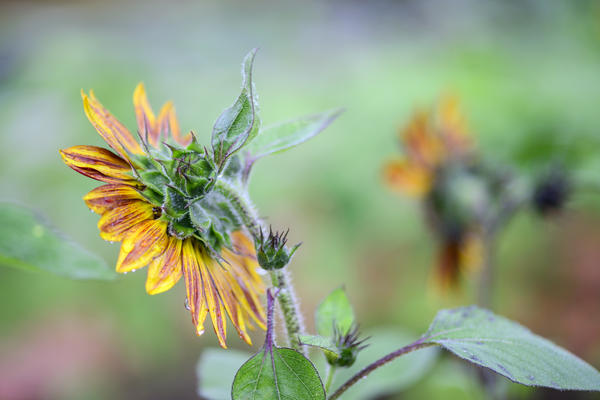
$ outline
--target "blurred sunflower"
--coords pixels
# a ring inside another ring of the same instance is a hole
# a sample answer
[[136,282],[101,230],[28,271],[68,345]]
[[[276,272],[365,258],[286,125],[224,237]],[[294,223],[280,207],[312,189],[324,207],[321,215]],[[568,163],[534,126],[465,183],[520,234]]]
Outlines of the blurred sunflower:
[[190,310],[197,335],[204,333],[204,321],[209,314],[220,345],[226,349],[226,314],[232,322],[239,335],[246,343],[252,344],[246,329],[253,327],[252,322],[264,329],[265,315],[260,299],[265,289],[258,272],[253,244],[241,223],[227,214],[222,203],[212,199],[216,177],[221,171],[216,171],[208,151],[197,144],[191,133],[182,136],[172,102],[167,102],[156,116],[149,104],[144,87],[141,83],[135,89],[133,100],[140,142],[136,141],[127,128],[105,109],[90,90],[89,96],[82,92],[84,110],[91,124],[116,153],[96,146],[75,146],[60,151],[64,162],[74,170],[86,176],[106,183],[85,195],[84,200],[91,210],[101,215],[98,225],[101,237],[107,241],[122,242],[116,268],[117,272],[126,273],[148,265],[146,288],[147,294],[156,294],[168,290],[184,277],[187,292],[186,307]]
[[447,97],[440,101],[436,113],[417,111],[405,128],[400,131],[400,141],[406,156],[386,163],[383,173],[386,183],[393,189],[420,200],[424,207],[427,221],[437,238],[439,243],[435,281],[442,288],[455,287],[462,273],[478,267],[481,262],[482,241],[479,219],[482,214],[481,210],[486,201],[486,191],[482,186],[472,140],[469,134],[466,122],[460,111],[457,98]]

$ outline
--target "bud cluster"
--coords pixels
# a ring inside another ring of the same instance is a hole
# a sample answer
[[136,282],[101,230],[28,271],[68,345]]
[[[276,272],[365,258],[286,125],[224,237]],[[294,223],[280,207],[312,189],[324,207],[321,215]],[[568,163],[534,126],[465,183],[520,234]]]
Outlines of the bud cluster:
[[288,264],[301,243],[297,244],[290,249],[286,247],[289,230],[285,232],[274,232],[270,226],[268,236],[266,238],[261,230],[259,237],[256,239],[255,244],[257,259],[261,267],[266,270],[277,270],[283,268]]

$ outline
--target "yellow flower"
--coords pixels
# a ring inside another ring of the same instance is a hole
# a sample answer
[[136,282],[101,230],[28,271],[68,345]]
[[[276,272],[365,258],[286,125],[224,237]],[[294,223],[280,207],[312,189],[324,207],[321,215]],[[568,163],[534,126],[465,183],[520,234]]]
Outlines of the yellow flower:
[[106,183],[85,195],[84,200],[91,210],[101,215],[98,225],[100,235],[105,241],[122,242],[116,268],[117,272],[126,273],[149,265],[145,290],[150,294],[156,294],[169,290],[184,276],[187,294],[187,303],[198,336],[204,332],[204,321],[209,314],[220,345],[226,349],[226,315],[230,319],[242,339],[251,345],[247,329],[255,324],[265,329],[265,314],[259,296],[264,293],[264,285],[257,272],[258,267],[252,242],[242,229],[231,234],[231,246],[221,246],[218,255],[202,241],[194,236],[181,238],[170,234],[168,219],[158,201],[146,195],[144,183],[138,177],[139,170],[144,170],[138,158],[148,156],[148,149],[157,150],[163,141],[172,140],[183,147],[192,141],[191,133],[182,137],[172,103],[166,103],[156,117],[146,98],[144,86],[140,83],[135,90],[133,98],[138,131],[142,139],[142,146],[125,127],[101,105],[92,92],[88,95],[82,92],[84,110],[90,122],[116,154],[106,149],[93,146],[76,146],[60,151],[64,162],[79,173]]
[[456,286],[460,273],[474,268],[480,264],[481,240],[477,230],[470,226],[447,229],[444,225],[443,216],[439,215],[432,205],[431,197],[441,173],[451,163],[469,163],[473,152],[473,146],[464,117],[460,112],[456,98],[448,97],[441,99],[436,113],[416,112],[408,124],[400,133],[400,139],[405,152],[405,157],[388,162],[384,167],[383,174],[386,182],[391,188],[409,196],[418,198],[423,200],[428,218],[438,237],[439,244],[437,268],[435,278],[437,285],[443,288]]

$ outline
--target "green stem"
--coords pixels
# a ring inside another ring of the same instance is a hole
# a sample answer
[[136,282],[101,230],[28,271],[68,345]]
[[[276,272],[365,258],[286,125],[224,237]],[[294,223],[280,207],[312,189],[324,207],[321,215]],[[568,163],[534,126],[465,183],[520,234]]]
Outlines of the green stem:
[[273,286],[280,289],[278,297],[280,308],[284,318],[289,346],[307,356],[306,348],[300,344],[299,336],[305,333],[305,331],[301,315],[294,291],[293,287],[291,284],[289,275],[285,269],[271,271],[270,275],[272,280]]
[[[280,270],[272,271],[270,273],[273,286],[280,289],[279,294],[277,297],[285,322],[288,342],[291,347],[296,350],[307,356],[307,352],[305,346],[301,346],[299,340],[299,335],[304,334],[305,330],[295,293],[290,277],[286,270],[287,266]],[[234,186],[220,179],[215,186],[216,190],[230,200],[231,204],[235,208],[243,223],[254,237],[255,239],[259,238],[260,234],[263,229],[262,223],[258,217],[254,207],[246,196],[238,191]]]
[[332,383],[336,372],[336,367],[334,366],[329,366],[327,373],[327,375],[325,387],[325,392],[328,393],[330,389]]

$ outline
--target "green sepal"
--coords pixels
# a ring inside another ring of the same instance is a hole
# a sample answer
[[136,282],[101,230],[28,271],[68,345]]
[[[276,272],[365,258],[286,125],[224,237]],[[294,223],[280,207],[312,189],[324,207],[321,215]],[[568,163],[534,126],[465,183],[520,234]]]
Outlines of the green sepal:
[[189,217],[189,213],[187,213],[178,220],[171,220],[169,224],[169,234],[178,238],[182,240],[192,236],[196,232],[196,228],[193,225]]
[[164,193],[168,183],[170,183],[168,178],[164,176],[161,172],[154,170],[148,170],[139,172],[140,177],[142,182],[145,186],[149,187],[155,191],[160,193]]

